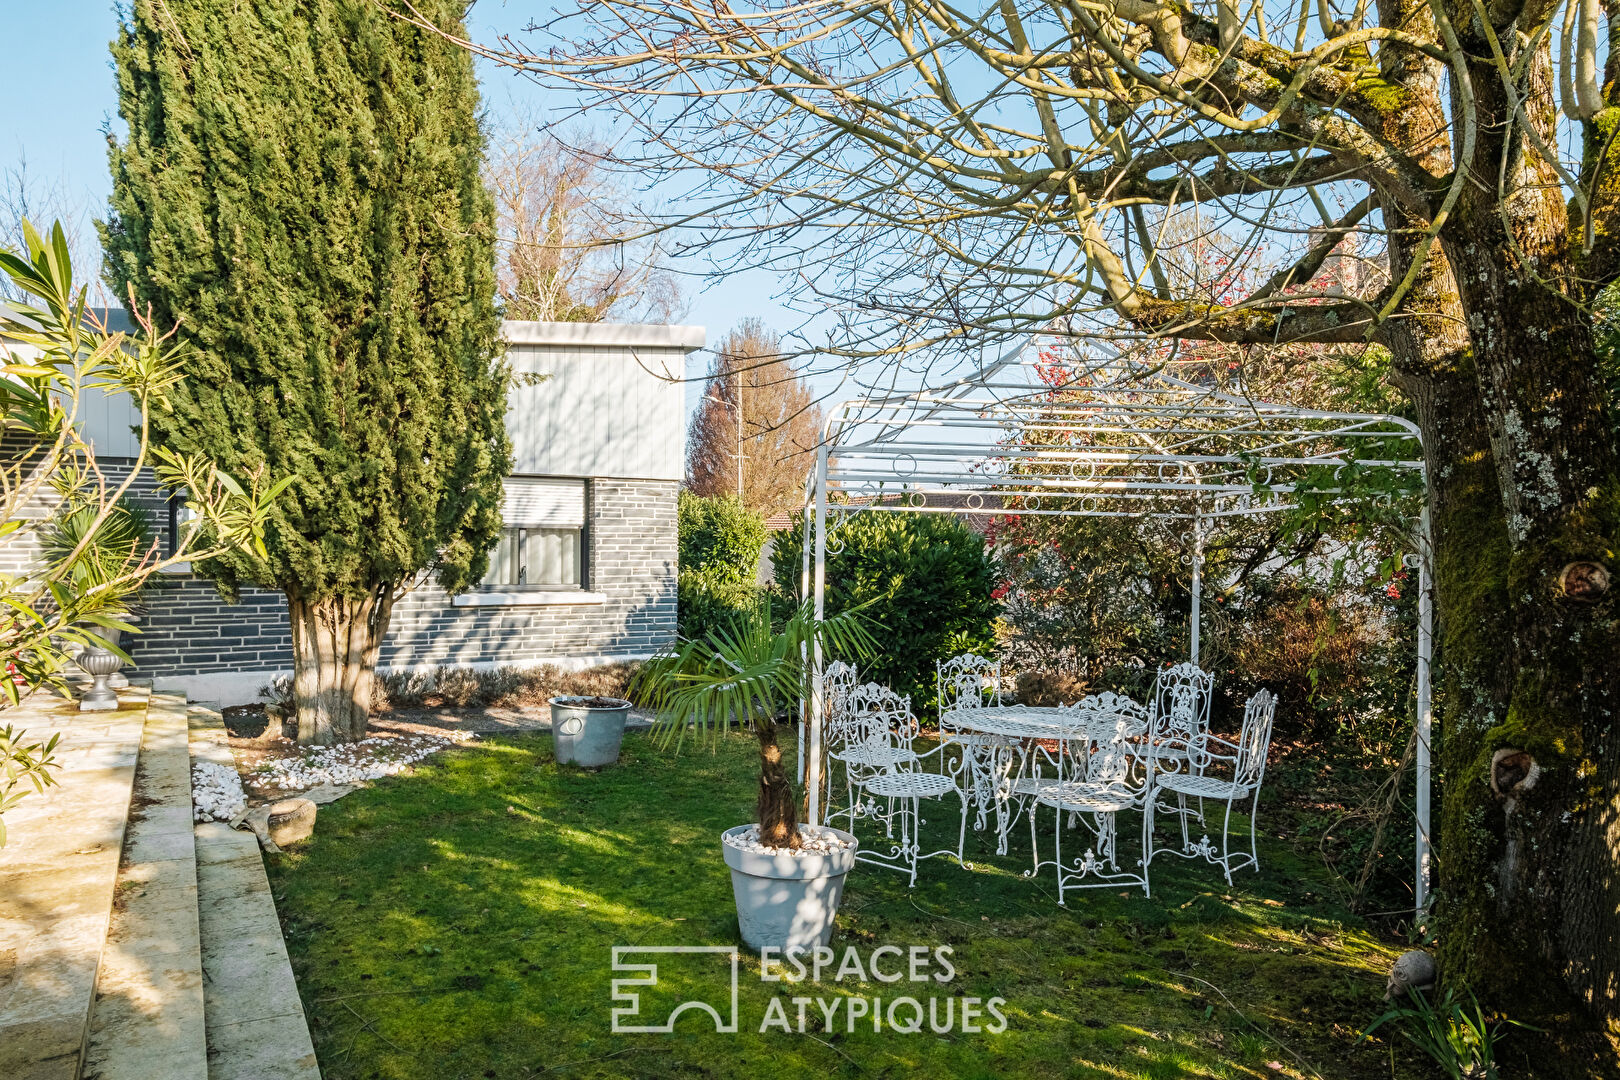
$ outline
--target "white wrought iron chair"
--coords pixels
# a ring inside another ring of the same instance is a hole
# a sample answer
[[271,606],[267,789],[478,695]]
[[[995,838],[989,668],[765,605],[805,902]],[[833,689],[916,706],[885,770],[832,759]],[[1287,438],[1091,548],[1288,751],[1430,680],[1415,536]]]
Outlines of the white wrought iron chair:
[[[882,820],[889,850],[863,843],[857,850],[856,860],[910,873],[908,885],[916,884],[918,861],[940,855],[954,855],[962,865],[968,811],[966,798],[953,774],[956,766],[947,764],[938,771],[928,771],[926,758],[944,754],[943,744],[920,753],[913,747],[921,728],[910,707],[910,699],[880,685],[871,683],[855,688],[848,697],[848,718],[855,735],[842,754],[856,797],[851,806],[851,831],[858,819]],[[955,794],[961,806],[957,848],[922,852],[921,828],[927,822],[921,816],[921,801]]]
[[[997,852],[1006,854],[1006,839],[1021,814],[1028,814],[1033,822],[1033,801],[1044,791],[1069,779],[1086,779],[1092,741],[1090,733],[1099,717],[1122,716],[1128,720],[1131,740],[1130,749],[1134,750],[1148,729],[1149,709],[1127,695],[1103,692],[1059,708],[1061,712],[1073,718],[1074,727],[1086,733],[1078,737],[1059,740],[1057,748],[1050,748],[1037,741],[1027,749],[1020,764],[1018,775],[1011,783],[1008,797],[1011,807],[1005,818]],[[1076,824],[1075,815],[1071,815],[1070,826]]]
[[[1140,886],[1149,896],[1147,830],[1150,814],[1144,808],[1142,850],[1135,872],[1119,866],[1117,816],[1120,812],[1147,807],[1151,802],[1150,779],[1153,761],[1151,743],[1145,756],[1132,751],[1143,730],[1139,720],[1124,712],[1082,712],[1086,733],[1079,738],[1087,742],[1083,777],[1073,765],[1069,776],[1036,792],[1029,816],[1034,866],[1025,876],[1037,877],[1044,866],[1055,867],[1059,906],[1066,906],[1065,892],[1072,889],[1129,886]],[[1095,841],[1086,847],[1083,856],[1065,863],[1061,852],[1065,818],[1089,826]],[[1040,805],[1054,808],[1054,859],[1040,860],[1036,824]]]
[[1009,750],[1015,743],[1004,736],[985,734],[963,729],[959,722],[962,713],[990,706],[1000,706],[1000,663],[971,653],[966,653],[935,664],[939,717],[940,747],[959,746],[962,753],[960,773],[965,785],[964,794],[976,810],[975,830],[984,830],[989,810],[994,806],[998,815],[998,837],[1005,832],[1005,801],[1001,798],[1011,762]]
[[[1154,775],[1154,786],[1179,795],[1225,802],[1226,808],[1218,847],[1205,834],[1196,845],[1189,840],[1185,814],[1181,815],[1182,847],[1179,851],[1171,847],[1155,848],[1152,830],[1153,800],[1149,800],[1146,830],[1146,857],[1149,864],[1155,855],[1162,852],[1190,858],[1199,857],[1222,867],[1228,885],[1232,883],[1232,871],[1251,866],[1258,871],[1257,836],[1257,813],[1277,700],[1268,690],[1260,690],[1245,705],[1243,725],[1235,743],[1207,733],[1192,744],[1185,759],[1167,762]],[[1249,852],[1232,852],[1230,841],[1230,821],[1234,807],[1249,801]]]
[[[1149,716],[1162,719],[1155,729],[1160,733],[1152,738],[1156,769],[1187,773],[1194,770],[1186,763],[1188,748],[1208,732],[1210,710],[1213,696],[1214,676],[1188,661],[1158,671]],[[1188,808],[1186,794],[1176,792],[1176,812],[1185,820],[1189,815],[1196,816],[1202,825],[1204,818],[1201,800],[1196,812]]]
[[[822,691],[824,707],[822,736],[829,763],[842,761],[838,753],[847,747],[852,733],[848,718],[848,697],[858,684],[857,668],[847,662],[835,661],[827,665],[822,674]],[[822,771],[826,778],[830,807],[837,784],[831,768]],[[849,809],[835,811],[829,809],[828,818],[847,815]],[[846,768],[845,787],[850,796],[849,803],[853,807],[853,793],[849,787]]]

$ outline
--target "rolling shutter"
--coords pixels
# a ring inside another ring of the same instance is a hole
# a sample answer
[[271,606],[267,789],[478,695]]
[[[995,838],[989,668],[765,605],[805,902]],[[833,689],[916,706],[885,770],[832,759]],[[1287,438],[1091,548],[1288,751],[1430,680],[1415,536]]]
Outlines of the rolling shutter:
[[530,527],[577,528],[585,526],[585,480],[575,480],[528,478],[508,478],[503,481],[504,487],[503,520],[507,526]]

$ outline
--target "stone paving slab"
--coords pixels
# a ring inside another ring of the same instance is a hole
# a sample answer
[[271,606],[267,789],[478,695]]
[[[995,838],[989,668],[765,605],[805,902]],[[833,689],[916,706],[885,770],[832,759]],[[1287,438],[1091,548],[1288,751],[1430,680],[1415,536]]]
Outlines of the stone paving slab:
[[[209,1080],[319,1080],[320,1072],[257,841],[252,833],[232,830],[225,823],[209,822],[193,826],[197,866],[199,924],[201,933]],[[193,757],[230,765],[230,751],[217,713],[195,707],[189,711]]]
[[59,731],[57,786],[24,799],[6,818],[9,842],[0,852],[0,1076],[8,1080],[76,1080],[80,1075],[96,977],[108,932],[119,861],[147,708],[146,691],[133,687],[121,692],[118,711],[82,713],[73,702],[38,697],[7,711],[6,722],[26,730],[31,742]]
[[100,970],[85,1063],[85,1080],[208,1080],[195,850],[192,829],[189,741],[184,699],[155,693],[149,704],[118,885],[118,894]]

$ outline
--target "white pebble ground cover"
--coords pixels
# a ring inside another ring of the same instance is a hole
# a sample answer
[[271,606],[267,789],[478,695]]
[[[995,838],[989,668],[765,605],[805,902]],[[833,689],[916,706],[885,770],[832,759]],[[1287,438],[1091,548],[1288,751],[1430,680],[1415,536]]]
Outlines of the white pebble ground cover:
[[[443,736],[410,733],[394,736],[374,735],[355,743],[320,747],[291,747],[291,755],[267,761],[248,769],[248,779],[260,790],[268,788],[292,794],[326,784],[346,785],[402,773],[414,763],[451,746],[464,743],[475,737],[472,733],[451,733]],[[193,763],[193,789],[194,817],[199,821],[229,821],[245,808],[247,799],[242,780],[236,770],[208,762]]]
[[759,827],[755,825],[746,832],[734,835],[728,834],[724,836],[725,843],[746,852],[776,856],[783,855],[800,858],[828,854],[855,846],[830,829],[805,825],[799,827],[801,847],[797,850],[768,847],[760,841]]
[[193,762],[192,767],[192,789],[195,820],[200,822],[215,821],[229,821],[245,807],[246,797],[241,780],[235,769],[209,762]]
[[454,733],[442,736],[411,733],[394,736],[371,736],[354,743],[329,746],[301,748],[296,755],[264,762],[250,771],[250,779],[256,786],[297,793],[322,784],[352,784],[404,772],[414,763],[451,746],[466,742],[475,736],[468,733]]

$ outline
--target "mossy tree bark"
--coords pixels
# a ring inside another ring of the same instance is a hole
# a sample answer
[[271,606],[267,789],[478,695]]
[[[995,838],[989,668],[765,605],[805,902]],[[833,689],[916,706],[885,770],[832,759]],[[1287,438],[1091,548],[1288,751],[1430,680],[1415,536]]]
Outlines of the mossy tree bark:
[[[1441,652],[1443,801],[1438,846],[1442,978],[1469,986],[1491,1007],[1547,1030],[1544,1036],[1515,1032],[1498,1050],[1522,1076],[1620,1076],[1615,1040],[1620,1027],[1620,733],[1613,728],[1620,695],[1620,608],[1605,584],[1620,541],[1620,484],[1611,407],[1597,361],[1588,302],[1592,294],[1551,165],[1532,155],[1507,156],[1523,174],[1506,201],[1493,183],[1467,184],[1428,261],[1441,286],[1421,309],[1437,317],[1386,337],[1417,406],[1428,458]],[[1476,58],[1473,85],[1480,132],[1469,167],[1477,176],[1497,176],[1515,108],[1500,80],[1489,78],[1489,43],[1464,41]],[[1523,113],[1540,131],[1553,131],[1551,68],[1532,63]]]

